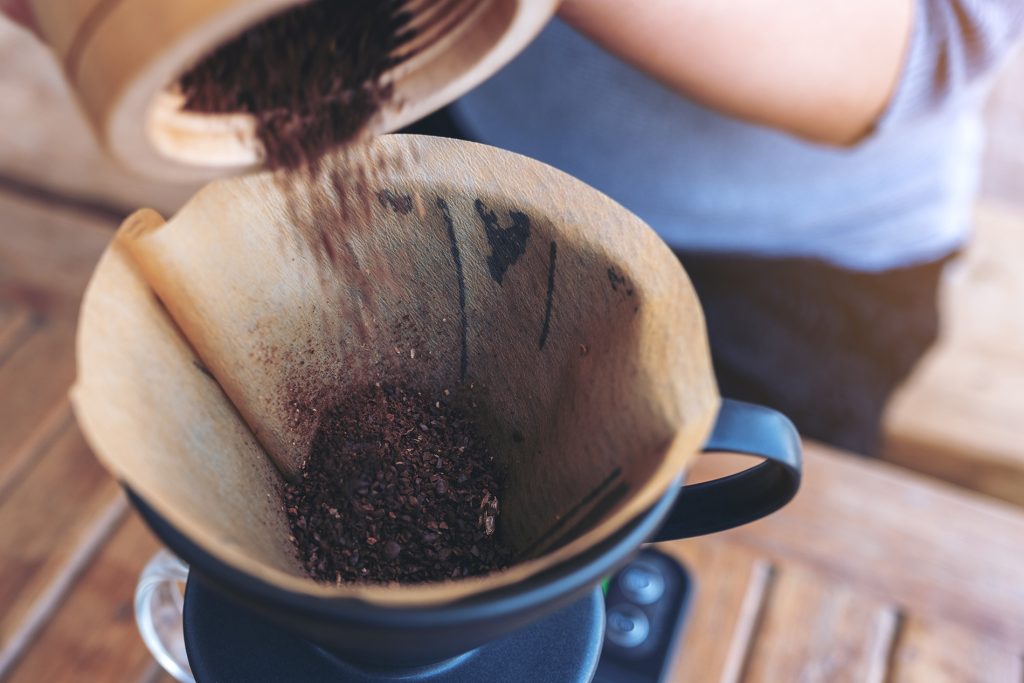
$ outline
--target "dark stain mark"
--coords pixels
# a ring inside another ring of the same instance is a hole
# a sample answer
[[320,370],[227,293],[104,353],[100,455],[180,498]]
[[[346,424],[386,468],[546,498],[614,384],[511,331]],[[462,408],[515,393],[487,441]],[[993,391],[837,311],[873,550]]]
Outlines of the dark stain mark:
[[378,200],[382,207],[388,208],[397,213],[404,215],[409,214],[413,209],[413,200],[410,194],[399,194],[388,189],[378,191],[377,196]]
[[548,275],[545,315],[539,340],[539,350],[543,350],[545,346],[549,332],[553,304],[557,251],[557,244],[553,240],[550,245]]
[[524,435],[518,430],[513,430],[512,435],[512,440],[516,443],[523,443],[524,439]]
[[476,211],[483,223],[491,253],[487,260],[490,273],[493,279],[500,285],[507,270],[521,258],[525,251],[531,228],[529,217],[524,213],[517,211],[508,211],[513,224],[506,228],[499,227],[497,214],[488,210],[481,200],[477,199],[475,203]]
[[437,197],[436,203],[441,212],[447,231],[458,282],[459,304],[461,319],[460,342],[461,346],[460,355],[460,382],[465,381],[468,367],[468,323],[466,311],[466,288],[464,272],[452,217],[448,204],[442,197]]
[[574,515],[604,492],[610,486],[621,477],[621,468],[616,467],[590,492],[579,501],[566,513],[557,519],[557,521],[536,539],[523,551],[521,558],[528,558],[534,550],[542,545],[572,519]]
[[211,380],[216,381],[216,379],[206,366],[198,360],[194,358],[193,364],[199,371]]
[[625,276],[618,273],[614,267],[608,267],[607,272],[608,278],[614,291],[620,291],[620,287],[622,287],[622,291],[628,296],[633,296],[634,291],[632,286],[628,279]]

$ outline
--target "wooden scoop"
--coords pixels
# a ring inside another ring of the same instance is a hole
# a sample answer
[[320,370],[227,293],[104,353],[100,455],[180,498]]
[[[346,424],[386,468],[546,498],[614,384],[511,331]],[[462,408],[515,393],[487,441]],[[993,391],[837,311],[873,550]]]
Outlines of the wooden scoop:
[[[129,168],[148,175],[178,180],[206,179],[253,170],[262,164],[262,148],[256,139],[254,121],[249,115],[210,115],[181,111],[182,99],[173,86],[178,76],[198,59],[256,23],[295,4],[301,0],[30,0],[43,37],[52,46],[86,115],[108,153]],[[394,96],[370,125],[371,134],[397,130],[452,101],[502,67],[530,42],[552,15],[559,0],[409,0],[418,36],[401,50],[410,56],[384,78],[394,84]]]

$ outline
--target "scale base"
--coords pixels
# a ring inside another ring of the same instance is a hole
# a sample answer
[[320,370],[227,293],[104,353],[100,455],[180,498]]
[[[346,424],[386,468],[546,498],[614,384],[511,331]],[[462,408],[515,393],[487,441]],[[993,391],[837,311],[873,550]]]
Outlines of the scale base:
[[206,585],[193,574],[188,579],[185,595],[184,616],[185,643],[191,668],[197,683],[271,682],[338,683],[467,683],[517,681],[564,681],[568,683],[585,683],[591,680],[598,664],[604,632],[604,601],[599,588],[582,600],[518,631],[450,660],[429,667],[373,670],[354,666],[290,632],[247,611]]

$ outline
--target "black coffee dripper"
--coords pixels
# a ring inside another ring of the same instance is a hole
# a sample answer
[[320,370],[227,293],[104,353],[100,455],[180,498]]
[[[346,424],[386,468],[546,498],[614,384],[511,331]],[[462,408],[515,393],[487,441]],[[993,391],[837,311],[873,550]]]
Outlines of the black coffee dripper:
[[[721,412],[699,302],[673,253],[635,216],[591,188],[541,163],[478,144],[413,136],[385,136],[358,153],[375,169],[355,168],[349,155],[325,159],[319,176],[250,176],[208,185],[168,223],[149,210],[131,215],[101,260],[83,301],[78,336],[79,378],[73,393],[75,412],[95,453],[126,487],[166,542],[192,564],[198,588],[191,591],[189,615],[209,615],[220,595],[258,615],[364,668],[402,670],[448,660],[512,634],[580,598],[660,527],[679,490],[679,478],[702,447],[726,447],[776,459],[722,482],[687,488],[663,532],[666,539],[706,533],[752,520],[782,505],[796,491],[798,445],[791,426],[774,412],[727,402]],[[279,492],[285,480],[298,477],[316,425],[332,399],[370,381],[398,381],[436,392],[449,388],[469,401],[506,474],[498,533],[525,558],[501,573],[428,585],[322,585],[307,578],[290,545]],[[273,647],[252,641],[246,661],[269,656]],[[585,672],[590,640],[585,639],[574,669]],[[577,614],[567,632],[595,633]],[[190,633],[216,633],[192,619]]]

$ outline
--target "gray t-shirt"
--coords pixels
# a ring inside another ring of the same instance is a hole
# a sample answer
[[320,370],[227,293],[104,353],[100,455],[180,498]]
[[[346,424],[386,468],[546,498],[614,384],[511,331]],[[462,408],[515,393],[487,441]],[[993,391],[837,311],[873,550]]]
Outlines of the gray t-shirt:
[[453,106],[454,119],[475,139],[544,161],[600,189],[641,217],[674,247],[704,251],[816,257],[857,270],[879,270],[932,260],[950,252],[965,241],[978,179],[982,137],[979,109],[990,77],[1016,41],[1024,20],[1021,0],[918,0],[913,34],[900,83],[889,106],[869,137],[850,150],[812,144],[761,126],[744,123],[695,104],[600,49],[561,22],[555,21],[514,62]]

